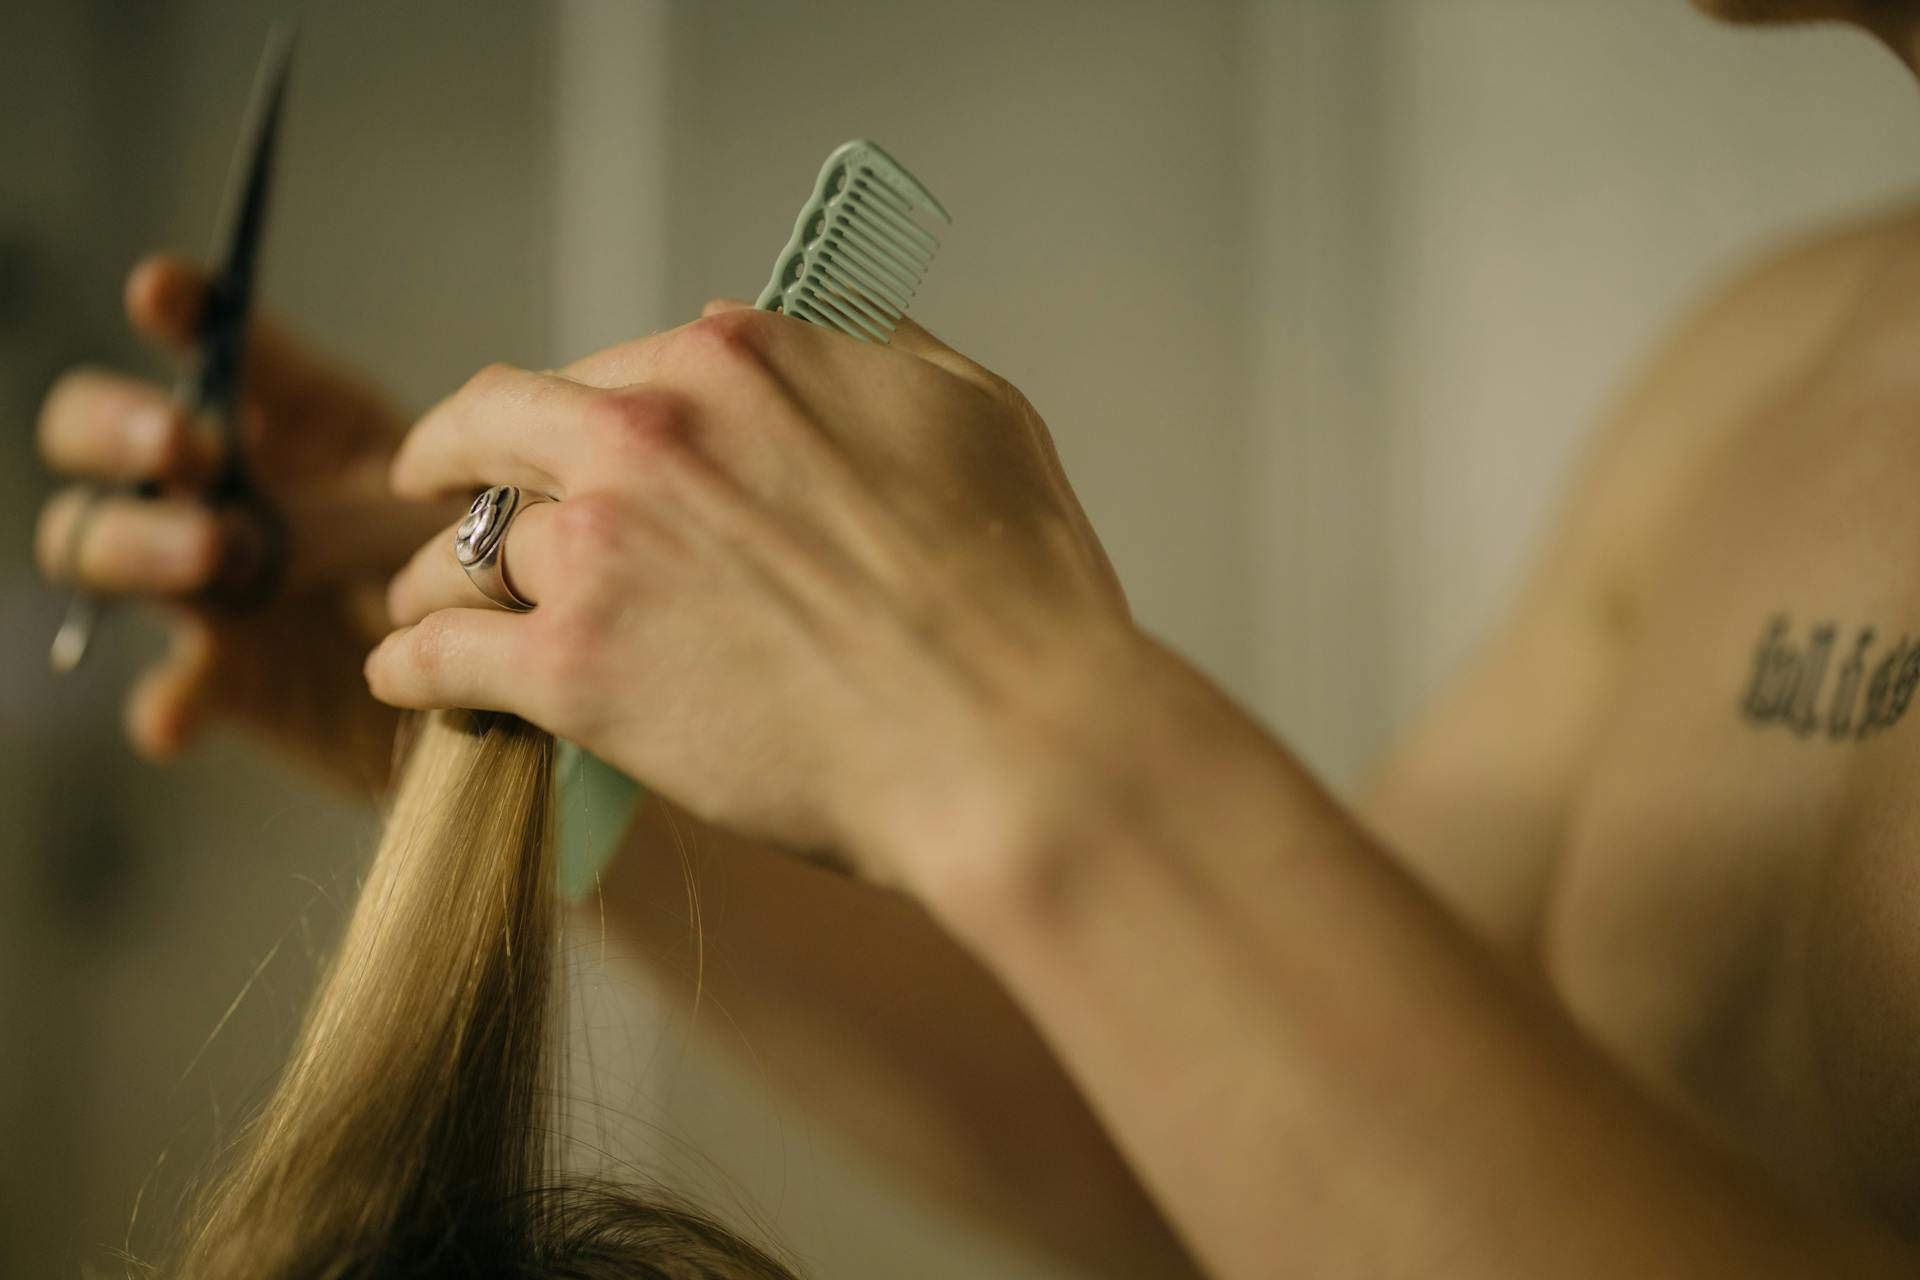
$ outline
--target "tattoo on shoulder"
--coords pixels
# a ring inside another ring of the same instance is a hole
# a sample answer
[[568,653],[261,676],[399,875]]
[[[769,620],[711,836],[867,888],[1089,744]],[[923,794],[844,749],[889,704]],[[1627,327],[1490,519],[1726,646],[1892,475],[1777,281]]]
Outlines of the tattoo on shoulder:
[[1876,651],[1876,629],[1861,625],[1842,642],[1842,628],[1831,620],[1811,625],[1802,643],[1794,642],[1791,617],[1781,613],[1768,620],[1756,648],[1751,679],[1740,705],[1741,716],[1757,727],[1778,724],[1805,738],[1821,732],[1831,740],[1858,740],[1895,725],[1905,713],[1920,683],[1920,644],[1905,637]]

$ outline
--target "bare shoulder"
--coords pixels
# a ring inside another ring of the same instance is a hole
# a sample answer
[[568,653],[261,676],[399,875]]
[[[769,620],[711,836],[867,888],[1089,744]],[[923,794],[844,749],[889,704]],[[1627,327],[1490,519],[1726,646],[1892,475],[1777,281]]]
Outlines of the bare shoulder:
[[1890,257],[1920,249],[1920,201],[1794,238],[1760,255],[1712,289],[1666,336],[1597,438],[1582,482],[1575,490],[1563,532],[1589,554],[1581,557],[1595,573],[1597,585],[1630,613],[1634,590],[1659,562],[1671,522],[1683,507],[1696,482],[1766,407],[1819,365]]
[[[1683,321],[1651,367],[1649,382],[1673,382],[1713,400],[1716,387],[1739,403],[1738,385],[1789,377],[1816,357],[1874,279],[1876,268],[1894,253],[1920,245],[1920,201],[1793,237],[1759,254],[1709,292]],[[1774,357],[1765,365],[1755,366],[1754,357]]]
[[[1889,375],[1883,351],[1908,365],[1915,305],[1904,297],[1920,263],[1920,207],[1907,207],[1800,240],[1763,257],[1727,284],[1683,326],[1621,418],[1595,467],[1595,504],[1610,513],[1648,502],[1647,521],[1617,544],[1627,582],[1646,581],[1668,547],[1668,530],[1731,450],[1746,447],[1748,430],[1764,431],[1768,406],[1819,380],[1785,417],[1795,438],[1821,438],[1823,465],[1845,480],[1846,518],[1809,519],[1806,506],[1773,507],[1804,546],[1821,548],[1789,590],[1802,608],[1826,598],[1861,600],[1862,618],[1881,631],[1873,676],[1903,709],[1920,672],[1920,548],[1908,485],[1882,478],[1920,457],[1911,429],[1920,379]],[[1894,725],[1890,730],[1858,739],[1826,768],[1803,762],[1801,782],[1778,785],[1824,795],[1833,833],[1801,863],[1788,964],[1805,967],[1799,978],[1808,1055],[1825,1117],[1861,1196],[1906,1230],[1920,1234],[1920,785],[1920,720]]]
[[1647,583],[1675,543],[1674,524],[1717,457],[1765,403],[1815,366],[1887,254],[1920,239],[1920,205],[1800,239],[1765,255],[1718,288],[1655,348],[1655,356],[1603,427],[1512,612],[1461,676],[1388,755],[1359,805],[1376,833],[1460,914],[1502,949],[1532,962],[1573,804],[1583,788],[1593,743],[1639,628]]

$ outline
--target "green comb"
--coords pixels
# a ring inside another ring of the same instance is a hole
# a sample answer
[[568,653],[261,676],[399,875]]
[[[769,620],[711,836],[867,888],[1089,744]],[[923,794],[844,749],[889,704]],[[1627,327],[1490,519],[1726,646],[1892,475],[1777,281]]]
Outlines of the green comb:
[[855,139],[834,150],[822,166],[813,194],[797,216],[791,237],[778,256],[772,278],[754,305],[841,330],[861,340],[887,342],[924,276],[940,241],[910,215],[921,207],[948,224],[951,216],[917,180],[873,142]]
[[[940,241],[911,215],[922,208],[946,224],[952,221],[943,206],[907,171],[870,140],[853,140],[835,149],[823,164],[813,192],[796,219],[792,235],[776,259],[773,277],[754,305],[841,331],[863,341],[887,343],[925,274]],[[637,782],[575,744],[561,741],[555,765],[557,851],[561,894],[570,899],[585,896],[624,836],[644,791]]]

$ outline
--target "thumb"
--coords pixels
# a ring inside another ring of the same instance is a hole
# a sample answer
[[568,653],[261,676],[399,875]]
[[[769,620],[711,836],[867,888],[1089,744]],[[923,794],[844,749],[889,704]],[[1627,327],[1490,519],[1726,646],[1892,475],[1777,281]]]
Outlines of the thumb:
[[184,259],[156,253],[141,260],[128,275],[124,292],[124,309],[137,332],[171,351],[184,352],[192,346],[196,338],[207,284],[205,273]]
[[891,346],[932,363],[965,380],[990,389],[999,385],[1000,379],[989,370],[955,350],[911,318],[903,317],[896,320]]
[[[961,378],[985,387],[993,387],[1000,381],[987,369],[957,352],[910,318],[902,316],[893,321],[894,330],[889,341],[891,346],[941,367]],[[722,297],[709,300],[702,308],[703,317],[749,308],[753,305],[741,299]]]
[[[379,394],[314,354],[271,317],[256,312],[250,320],[247,341],[246,390],[278,430],[310,424],[323,429],[313,434],[319,443],[356,445],[372,439],[396,436],[403,425]],[[190,355],[197,341],[209,282],[207,273],[192,262],[172,255],[154,254],[142,259],[129,274],[124,291],[125,310],[138,333],[177,354]]]

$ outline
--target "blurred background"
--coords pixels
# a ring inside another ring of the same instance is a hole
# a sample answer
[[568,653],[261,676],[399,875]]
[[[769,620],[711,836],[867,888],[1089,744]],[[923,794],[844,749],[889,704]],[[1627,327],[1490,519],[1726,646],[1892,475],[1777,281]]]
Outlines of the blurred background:
[[[265,301],[418,410],[495,358],[541,366],[687,319],[708,295],[756,293],[825,152],[853,135],[879,139],[940,194],[957,221],[915,309],[923,323],[1023,387],[1039,407],[1144,621],[1242,698],[1337,785],[1347,787],[1496,618],[1605,408],[1691,298],[1746,258],[1820,225],[1909,199],[1920,164],[1920,117],[1906,73],[1862,36],[1827,28],[1743,33],[1716,28],[1680,0],[958,0],[508,2],[332,0],[306,14],[263,277]],[[118,307],[123,273],[146,248],[205,245],[271,6],[246,0],[9,0],[0,28],[0,573],[0,1277],[118,1274],[217,1127],[257,1095],[287,1038],[374,836],[367,799],[327,790],[218,735],[165,771],[135,762],[119,738],[119,694],[157,634],[123,619],[80,677],[43,675],[61,601],[35,578],[29,555],[33,510],[53,486],[32,446],[37,401],[60,369],[85,361],[168,375],[127,333]],[[628,1154],[831,1277],[1058,1274],[904,1196],[786,1101],[676,1042],[648,1049],[643,1093],[611,1104],[645,1111],[653,1146]]]

